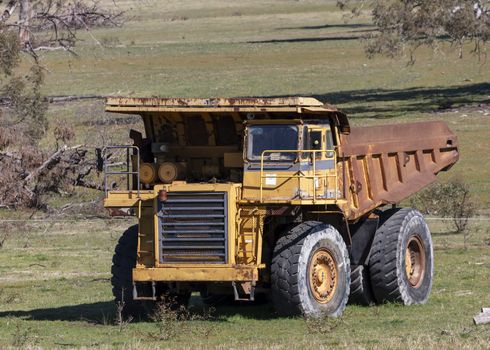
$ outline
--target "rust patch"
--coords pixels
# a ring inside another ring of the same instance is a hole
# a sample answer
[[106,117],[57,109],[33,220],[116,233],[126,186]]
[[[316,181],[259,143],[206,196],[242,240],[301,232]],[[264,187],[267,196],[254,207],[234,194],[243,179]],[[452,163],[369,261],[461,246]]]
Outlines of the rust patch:
[[437,121],[353,128],[349,135],[341,135],[341,145],[339,149],[339,161],[348,169],[346,182],[350,183],[349,190],[345,195],[355,206],[351,208],[348,220],[354,220],[384,204],[397,203],[435,181],[437,173],[448,169],[457,162],[459,155],[457,137],[449,129],[446,123]]
[[299,211],[299,207],[295,206],[282,206],[278,207],[270,207],[266,209],[266,211],[265,215],[272,216],[293,216]]
[[133,210],[132,212],[131,208],[107,208],[108,211],[110,216],[113,217],[117,217],[132,216],[133,214]]

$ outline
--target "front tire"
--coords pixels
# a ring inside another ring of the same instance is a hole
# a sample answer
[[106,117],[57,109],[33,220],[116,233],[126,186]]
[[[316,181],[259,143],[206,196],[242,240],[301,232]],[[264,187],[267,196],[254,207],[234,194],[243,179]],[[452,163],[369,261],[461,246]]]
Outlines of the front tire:
[[346,245],[338,231],[331,225],[313,221],[309,221],[300,224],[289,231],[277,241],[273,255],[271,270],[271,282],[272,300],[278,313],[283,316],[303,315],[316,317],[321,316],[337,317],[341,315],[346,305],[349,296],[350,280],[350,261]]
[[[113,263],[111,270],[112,275],[111,282],[113,295],[115,299],[116,306],[121,309],[123,317],[144,318],[150,316],[154,312],[157,302],[149,300],[141,301],[133,299],[133,290],[132,269],[136,266],[137,250],[138,224],[128,228],[121,236],[116,246],[112,261]],[[187,307],[191,295],[191,291],[183,291],[179,293],[169,291],[164,284],[157,284],[157,296],[158,300],[168,303],[172,309],[178,310],[181,307]]]
[[112,276],[111,281],[112,287],[112,291],[117,308],[121,307],[123,316],[128,317],[141,317],[146,316],[151,307],[146,303],[133,300],[133,292],[132,269],[136,266],[138,225],[135,225],[128,228],[121,236],[116,246],[112,261],[113,263],[111,270]]
[[433,270],[433,249],[430,231],[421,214],[415,210],[408,207],[394,212],[389,212],[384,215],[392,215],[381,219],[385,220],[376,232],[370,254],[369,264],[372,288],[377,302],[400,302],[406,305],[426,303],[432,288]]

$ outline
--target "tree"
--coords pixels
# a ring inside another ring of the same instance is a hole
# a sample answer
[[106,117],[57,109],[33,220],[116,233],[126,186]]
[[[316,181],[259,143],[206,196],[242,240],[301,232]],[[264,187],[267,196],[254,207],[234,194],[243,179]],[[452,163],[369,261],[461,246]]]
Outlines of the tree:
[[454,231],[458,233],[463,232],[467,232],[469,221],[476,213],[476,207],[470,192],[469,185],[461,180],[453,180],[446,182],[436,182],[422,191],[411,197],[410,201],[412,207],[415,207],[425,214],[432,215],[448,219]]
[[[115,26],[121,24],[122,12],[115,12],[101,8],[97,1],[35,0],[10,0],[0,16],[0,186],[0,207],[16,208],[21,207],[42,207],[42,195],[48,192],[66,192],[67,188],[75,186],[83,186],[93,188],[100,187],[86,179],[95,167],[95,162],[88,160],[88,150],[81,145],[69,146],[65,144],[73,137],[73,132],[63,125],[53,128],[57,146],[54,150],[40,149],[39,142],[48,131],[48,121],[46,115],[48,104],[41,92],[44,79],[44,72],[37,51],[61,49],[71,51],[77,40],[77,30],[88,29],[98,26]],[[32,62],[31,67],[26,74],[21,75],[17,68],[23,55]],[[18,8],[18,21],[13,21],[13,15]]]
[[337,0],[338,7],[345,8],[350,6],[354,14],[358,15],[363,9],[370,7],[374,25],[378,28],[378,33],[371,36],[367,42],[366,49],[368,56],[383,54],[393,57],[407,50],[412,60],[414,51],[421,46],[437,47],[440,42],[448,42],[458,49],[460,57],[462,57],[464,43],[473,43],[472,52],[480,54],[490,39],[490,0],[356,0]]
[[[88,30],[98,26],[121,26],[123,11],[114,11],[102,7],[97,0],[75,0],[71,1],[63,0],[9,0],[0,19],[0,23],[4,24],[4,29],[17,29],[21,49],[29,51],[62,49],[69,50],[75,45],[77,38],[77,30],[82,29]],[[17,7],[19,8],[17,21],[10,20]]]

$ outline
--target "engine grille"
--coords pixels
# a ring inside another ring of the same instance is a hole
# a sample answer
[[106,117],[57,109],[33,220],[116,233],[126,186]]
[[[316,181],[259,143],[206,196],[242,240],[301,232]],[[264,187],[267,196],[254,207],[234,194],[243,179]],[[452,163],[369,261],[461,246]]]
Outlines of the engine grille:
[[227,192],[168,192],[166,201],[160,203],[159,214],[159,225],[160,263],[208,263],[223,264],[227,262]]

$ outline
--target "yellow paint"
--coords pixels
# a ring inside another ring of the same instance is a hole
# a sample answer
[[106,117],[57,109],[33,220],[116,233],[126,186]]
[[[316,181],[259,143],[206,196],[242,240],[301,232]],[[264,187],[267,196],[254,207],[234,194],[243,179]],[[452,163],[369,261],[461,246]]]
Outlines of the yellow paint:
[[258,278],[258,271],[257,267],[245,266],[205,266],[201,265],[193,266],[167,266],[164,268],[139,268],[133,269],[133,280],[142,282],[149,281],[193,281],[197,282],[212,281],[256,281]]
[[[152,190],[130,191],[109,191],[104,206],[111,208],[132,207],[136,209],[139,222],[137,262],[133,272],[133,281],[258,281],[260,269],[266,268],[262,260],[264,220],[271,205],[295,205],[299,206],[316,205],[336,205],[342,210],[348,210],[348,202],[339,196],[341,186],[335,150],[326,148],[329,131],[328,114],[338,110],[313,99],[303,98],[270,99],[260,104],[261,99],[147,99],[109,98],[107,104],[106,111],[125,113],[140,113],[144,119],[147,137],[153,137],[153,142],[169,142],[162,139],[161,130],[169,126],[174,130],[173,141],[168,144],[168,152],[154,155],[156,165],[175,159],[208,158],[212,160],[205,164],[207,168],[214,166],[219,168],[220,160],[223,167],[228,170],[245,168],[243,175],[243,183],[188,183],[184,181],[174,181],[170,184],[151,183]],[[168,192],[227,192],[227,254],[227,263],[214,265],[200,263],[160,264],[158,195],[161,190]],[[260,170],[247,171],[247,158],[239,144],[217,145],[213,121],[214,113],[223,113],[232,116],[237,134],[246,143],[245,126],[249,124],[297,124],[299,129],[299,142],[303,148],[303,137],[313,131],[321,134],[321,144],[318,149],[296,150],[267,150],[261,153]],[[267,153],[285,152],[298,154],[295,165],[301,163],[307,170],[299,171],[270,170],[264,159]],[[189,142],[185,122],[186,113],[199,114],[203,118],[208,137],[207,145],[195,146]],[[323,120],[323,124],[309,124],[302,119],[301,113],[318,113],[318,120]],[[284,119],[254,119],[254,114],[280,113],[288,113]],[[332,169],[318,169],[318,161],[333,163]],[[189,160],[187,171],[192,171],[199,166],[204,173],[203,166],[198,164],[192,168]],[[331,131],[338,138],[337,129]],[[296,119],[288,119],[292,113]],[[134,167],[136,160],[132,159]]]

